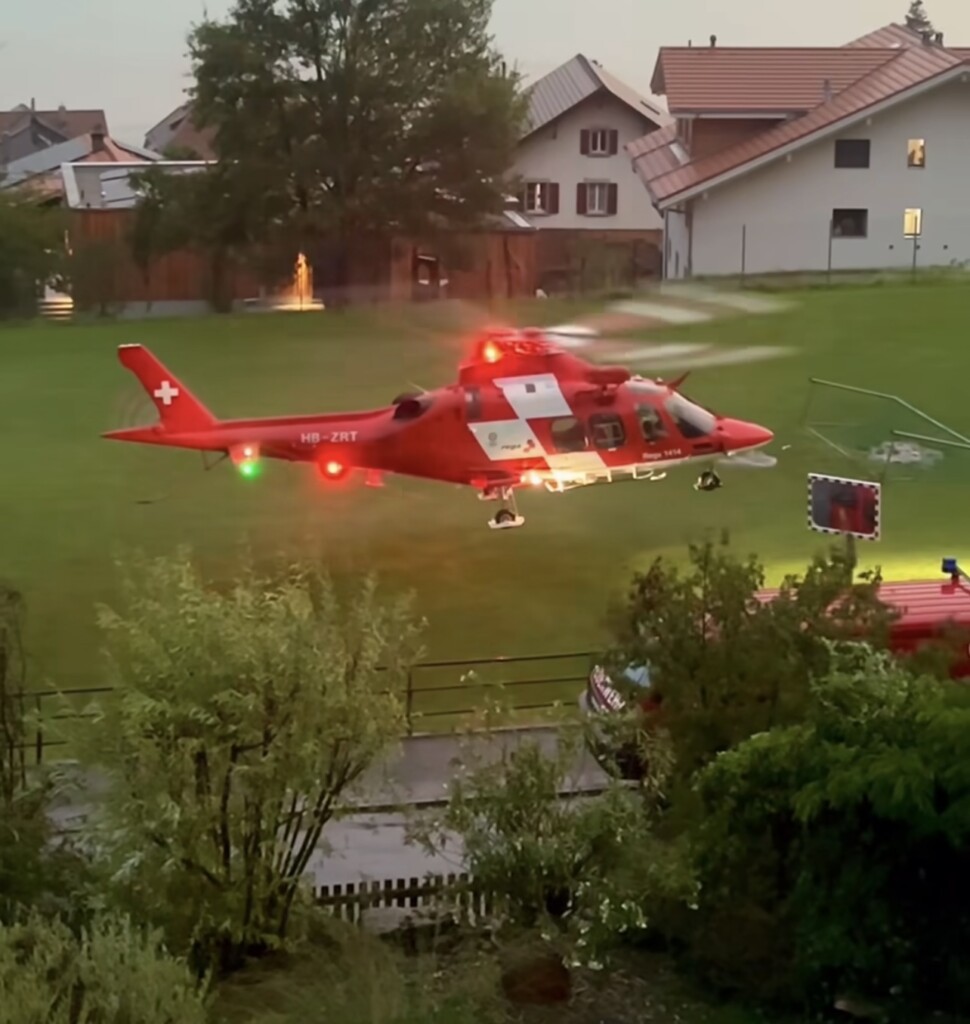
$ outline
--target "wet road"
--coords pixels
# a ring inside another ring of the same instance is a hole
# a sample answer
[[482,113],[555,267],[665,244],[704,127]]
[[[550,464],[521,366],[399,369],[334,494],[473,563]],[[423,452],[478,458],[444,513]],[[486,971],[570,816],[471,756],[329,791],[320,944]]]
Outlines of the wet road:
[[[324,848],[317,851],[310,865],[316,887],[372,880],[421,878],[429,873],[444,874],[462,871],[462,850],[456,839],[442,855],[428,857],[420,847],[406,844],[407,815],[442,804],[447,799],[448,785],[456,770],[456,763],[470,756],[485,762],[501,757],[502,748],[511,749],[525,740],[536,741],[551,757],[558,750],[558,732],[553,726],[532,729],[508,730],[490,739],[469,740],[452,736],[423,736],[404,739],[397,750],[367,774],[351,803],[360,810],[329,823],[323,833]],[[575,760],[567,780],[567,792],[597,792],[605,786],[608,777],[585,750]],[[69,829],[95,805],[105,782],[93,774],[87,781],[83,799],[51,809],[52,818],[60,825]],[[411,809],[402,814],[404,805]]]

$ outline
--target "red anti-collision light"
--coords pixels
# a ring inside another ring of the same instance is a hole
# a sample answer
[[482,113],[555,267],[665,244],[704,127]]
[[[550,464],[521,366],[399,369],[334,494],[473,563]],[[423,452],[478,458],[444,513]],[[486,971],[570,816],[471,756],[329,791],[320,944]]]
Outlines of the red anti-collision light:
[[483,360],[489,363],[495,363],[501,359],[502,355],[501,349],[496,343],[489,341],[484,344],[482,352]]

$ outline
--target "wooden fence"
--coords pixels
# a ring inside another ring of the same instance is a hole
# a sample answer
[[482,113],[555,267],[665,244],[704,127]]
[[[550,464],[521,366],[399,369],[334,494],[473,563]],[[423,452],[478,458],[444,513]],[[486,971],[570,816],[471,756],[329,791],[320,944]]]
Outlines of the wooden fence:
[[448,910],[463,921],[473,924],[490,915],[496,909],[494,895],[478,887],[470,875],[463,873],[452,873],[445,875],[430,875],[422,879],[414,877],[407,879],[385,879],[318,887],[314,890],[315,902],[333,916],[352,923],[359,923],[365,910],[381,908],[434,908]]

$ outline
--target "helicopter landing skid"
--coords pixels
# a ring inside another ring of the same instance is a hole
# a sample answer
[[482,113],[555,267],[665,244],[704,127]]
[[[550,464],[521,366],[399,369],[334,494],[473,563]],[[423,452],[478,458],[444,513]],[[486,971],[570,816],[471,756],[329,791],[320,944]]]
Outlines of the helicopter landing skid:
[[508,509],[503,509],[498,512],[494,518],[488,521],[488,525],[490,529],[496,530],[516,528],[523,526],[525,522],[525,518],[512,512]]
[[481,500],[500,500],[503,506],[497,510],[494,517],[487,522],[490,529],[508,529],[522,527],[526,521],[518,512],[514,491],[512,487],[490,489],[478,495]]

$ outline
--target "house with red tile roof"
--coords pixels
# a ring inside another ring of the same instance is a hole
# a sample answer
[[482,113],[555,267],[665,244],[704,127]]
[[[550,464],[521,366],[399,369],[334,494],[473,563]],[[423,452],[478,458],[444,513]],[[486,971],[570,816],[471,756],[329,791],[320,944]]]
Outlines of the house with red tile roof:
[[942,34],[922,34],[895,23],[836,47],[721,47],[713,36],[709,46],[661,47],[650,87],[666,100],[672,123],[627,145],[626,150],[664,224],[664,277],[671,278],[802,271],[849,270],[941,265],[970,259],[970,48],[945,46]]
[[520,200],[522,212],[541,229],[658,230],[663,222],[632,170],[625,147],[670,123],[670,118],[659,102],[632,89],[595,62],[580,53],[528,86],[528,110],[525,128],[519,144],[513,171],[521,183]]

